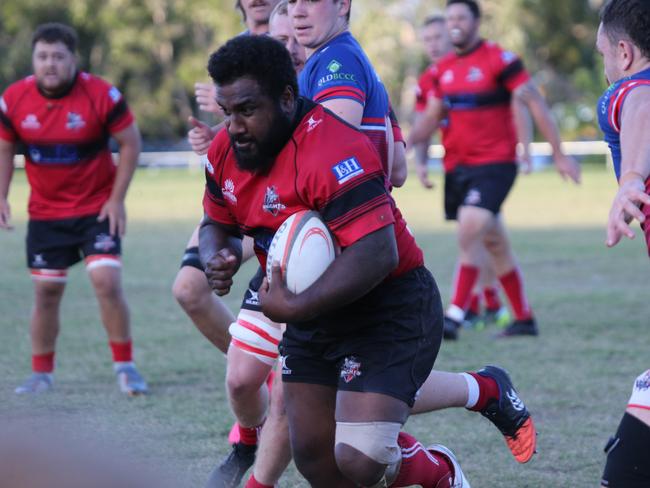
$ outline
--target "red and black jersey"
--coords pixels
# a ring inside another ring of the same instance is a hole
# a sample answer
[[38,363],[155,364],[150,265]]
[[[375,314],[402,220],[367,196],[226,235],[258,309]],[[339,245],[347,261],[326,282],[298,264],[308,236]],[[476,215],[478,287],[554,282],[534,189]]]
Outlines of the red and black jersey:
[[31,187],[29,210],[30,218],[37,220],[52,220],[97,214],[111,193],[116,171],[108,145],[110,135],[126,128],[135,121],[119,90],[98,77],[83,72],[78,74],[67,93],[57,97],[47,97],[40,92],[34,76],[30,76],[9,86],[0,99],[0,138],[24,145],[27,177]]
[[516,161],[516,151],[517,137],[510,105],[511,94],[515,89],[529,80],[529,76],[520,60],[514,53],[504,50],[494,42],[482,41],[479,45],[470,52],[460,55],[453,52],[442,58],[434,69],[433,95],[442,100],[448,112],[449,124],[443,135],[443,144],[453,160],[447,163],[453,166],[457,164],[476,165]]
[[229,227],[235,232],[252,236],[255,242],[255,250],[263,269],[266,264],[266,255],[274,233],[289,216],[301,210],[312,209],[319,212],[342,248],[349,246],[363,237],[388,225],[394,225],[399,255],[399,266],[390,276],[398,276],[412,269],[423,265],[423,256],[385,185],[385,177],[377,151],[368,138],[319,105],[305,99],[299,99],[299,113],[292,137],[278,155],[269,170],[263,174],[255,174],[238,168],[227,131],[223,129],[213,140],[208,153],[209,163],[206,168],[206,189],[203,202],[207,215],[216,222]]

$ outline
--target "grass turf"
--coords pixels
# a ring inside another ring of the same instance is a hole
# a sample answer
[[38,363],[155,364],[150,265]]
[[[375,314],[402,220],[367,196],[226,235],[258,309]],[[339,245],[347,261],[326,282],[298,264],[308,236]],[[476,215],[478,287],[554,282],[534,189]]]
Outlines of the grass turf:
[[[563,182],[551,171],[520,178],[503,211],[541,330],[540,337],[496,341],[490,338],[493,331],[461,331],[460,342],[444,343],[435,368],[459,372],[495,362],[507,368],[535,418],[539,434],[539,453],[530,464],[521,467],[511,458],[499,433],[484,419],[463,409],[412,416],[405,429],[426,443],[443,443],[455,451],[473,487],[595,487],[602,471],[604,442],[615,430],[626,403],[633,379],[648,366],[646,344],[637,338],[647,336],[648,311],[647,259],[640,238],[608,251],[604,245],[604,225],[614,188],[613,176],[603,168],[587,168],[580,188]],[[198,334],[172,298],[170,290],[184,246],[201,213],[202,173],[189,170],[141,170],[137,174],[128,196],[129,225],[124,245],[124,285],[131,308],[136,359],[152,390],[147,398],[127,399],[117,392],[110,364],[110,356],[88,280],[81,266],[72,268],[62,308],[62,329],[57,348],[56,389],[50,394],[34,398],[16,397],[12,389],[28,375],[30,364],[28,322],[33,290],[24,264],[25,205],[28,191],[23,172],[16,173],[11,192],[16,230],[0,233],[0,418],[10,421],[24,420],[70,424],[100,439],[111,439],[150,466],[177,478],[176,486],[202,486],[215,462],[229,451],[225,436],[232,422],[223,385],[225,362],[223,356]],[[395,192],[397,201],[412,228],[445,297],[448,297],[456,253],[453,225],[442,222],[440,179],[436,190],[427,193],[412,176],[406,187]],[[245,265],[227,302],[235,312],[254,264]],[[279,484],[284,487],[306,486],[292,465]]]

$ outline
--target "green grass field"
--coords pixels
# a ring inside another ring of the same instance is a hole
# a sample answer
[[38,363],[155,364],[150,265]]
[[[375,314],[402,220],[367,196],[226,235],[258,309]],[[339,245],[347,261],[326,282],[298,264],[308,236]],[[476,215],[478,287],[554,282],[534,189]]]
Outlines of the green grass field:
[[[405,428],[423,441],[443,443],[455,451],[473,487],[596,487],[604,461],[602,447],[619,422],[635,377],[647,367],[647,338],[649,285],[647,259],[640,238],[609,251],[604,245],[604,226],[614,187],[613,177],[604,167],[587,169],[582,186],[574,187],[550,172],[520,178],[504,210],[541,332],[541,337],[494,341],[490,331],[463,331],[460,342],[444,343],[435,368],[452,371],[475,369],[491,362],[507,367],[534,416],[539,432],[539,453],[530,464],[521,467],[511,458],[500,435],[484,418],[461,409],[412,417]],[[97,307],[84,270],[79,266],[72,269],[62,311],[62,332],[58,344],[56,390],[36,398],[15,397],[12,389],[28,375],[30,364],[28,325],[32,290],[24,259],[25,210],[28,191],[23,172],[16,173],[11,192],[15,231],[0,233],[0,421],[38,420],[37,424],[69,424],[100,439],[114,439],[145,464],[177,478],[176,486],[201,487],[214,463],[229,450],[225,437],[232,421],[223,387],[225,360],[193,327],[172,298],[170,289],[185,244],[201,213],[202,173],[188,170],[140,170],[128,194],[129,225],[124,247],[124,284],[132,312],[136,358],[151,387],[151,396],[134,399],[124,399],[115,386],[105,336],[99,321]],[[445,298],[448,294],[456,253],[453,225],[442,222],[440,182],[435,191],[425,192],[413,179],[395,195],[421,246]],[[235,311],[252,268],[250,262],[242,271],[228,302]],[[282,487],[306,486],[292,466],[281,482]]]

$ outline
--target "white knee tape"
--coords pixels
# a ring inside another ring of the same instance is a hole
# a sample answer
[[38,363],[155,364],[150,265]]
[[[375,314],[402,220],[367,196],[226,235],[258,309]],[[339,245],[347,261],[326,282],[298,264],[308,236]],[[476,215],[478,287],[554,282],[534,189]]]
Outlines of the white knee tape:
[[635,407],[639,408],[650,409],[650,370],[647,370],[636,378],[631,396],[628,403],[628,407]]
[[278,346],[282,336],[281,326],[267,318],[261,313],[242,310],[238,316],[237,321],[231,324],[229,328],[229,332],[232,337],[231,344],[237,347],[243,351],[256,357],[263,362],[272,365],[278,357]]
[[360,422],[356,423],[348,422],[337,422],[335,438],[335,444],[346,444],[356,449],[378,463],[388,465],[392,465],[398,462],[401,458],[401,451],[397,443],[398,435],[402,425],[400,423],[388,422]]

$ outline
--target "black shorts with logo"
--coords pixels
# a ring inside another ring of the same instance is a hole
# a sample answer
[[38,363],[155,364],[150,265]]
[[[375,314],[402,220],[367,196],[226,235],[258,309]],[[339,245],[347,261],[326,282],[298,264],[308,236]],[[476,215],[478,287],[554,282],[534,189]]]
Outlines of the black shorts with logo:
[[412,406],[419,389],[430,373],[438,353],[442,337],[442,305],[438,289],[430,272],[424,266],[410,271],[403,276],[384,282],[355,302],[307,323],[288,324],[280,345],[284,381],[324,385],[347,391],[380,393],[399,399]]
[[517,173],[517,165],[509,162],[483,165],[477,166],[459,165],[445,175],[445,195],[444,200],[445,214],[446,220],[456,220],[459,207],[464,206],[472,206],[486,209],[496,215],[500,212],[501,207],[514,183]]
[[250,310],[260,312],[262,312],[261,306],[258,295],[259,287],[260,289],[265,274],[264,270],[259,266],[256,272],[249,282],[248,288],[245,292],[243,300],[240,308],[244,310]]
[[121,252],[121,244],[119,236],[110,235],[108,218],[101,222],[97,222],[97,215],[55,220],[29,220],[26,241],[27,266],[32,269],[66,269],[86,257],[94,255],[114,255],[119,256]]

